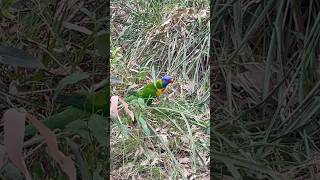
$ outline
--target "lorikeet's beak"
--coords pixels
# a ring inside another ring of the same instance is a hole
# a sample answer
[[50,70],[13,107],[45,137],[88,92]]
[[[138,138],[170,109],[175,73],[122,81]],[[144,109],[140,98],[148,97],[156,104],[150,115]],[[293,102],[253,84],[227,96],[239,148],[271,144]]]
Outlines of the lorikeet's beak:
[[169,83],[173,83],[174,81],[172,78],[169,82]]

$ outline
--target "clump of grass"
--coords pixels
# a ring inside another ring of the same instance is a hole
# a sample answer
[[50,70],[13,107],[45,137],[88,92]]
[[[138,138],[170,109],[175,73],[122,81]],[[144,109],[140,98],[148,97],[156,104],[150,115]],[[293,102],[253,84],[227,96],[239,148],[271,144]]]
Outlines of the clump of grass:
[[213,167],[216,178],[226,177],[249,179],[279,179],[283,178],[296,179],[313,179],[319,177],[319,170],[313,162],[319,152],[319,124],[317,120],[319,116],[319,104],[317,100],[319,81],[318,77],[319,31],[320,25],[319,2],[313,1],[242,1],[236,1],[212,2],[212,34],[211,38],[212,55],[214,62],[214,76],[220,85],[213,95],[213,102],[217,108],[213,115],[212,144],[212,156],[216,162]]
[[[174,2],[168,1],[145,1],[140,3],[135,1],[126,2],[122,1],[113,1],[111,5],[112,13],[112,45],[111,74],[124,78],[124,84],[113,88],[113,95],[127,96],[127,88],[138,88],[156,79],[165,74],[169,74],[174,77],[175,83],[169,86],[167,92],[150,107],[142,106],[137,106],[133,103],[129,104],[131,109],[135,113],[137,125],[127,130],[117,123],[112,126],[113,133],[119,135],[110,137],[112,142],[111,150],[113,164],[111,170],[114,178],[120,178],[119,175],[126,177],[148,178],[152,179],[156,177],[162,179],[199,177],[203,170],[208,178],[209,140],[208,134],[209,122],[209,112],[208,107],[209,93],[208,42],[209,44],[208,1],[201,1],[191,4],[186,1],[178,1]],[[132,144],[127,142],[138,142]],[[118,155],[123,152],[121,156]]]
[[[2,1],[0,4],[14,2],[7,9],[12,16],[1,16],[0,29],[0,37],[1,45],[13,46],[25,50],[30,54],[41,59],[43,64],[46,66],[46,71],[15,68],[0,64],[1,71],[0,82],[3,83],[0,101],[1,111],[13,107],[23,107],[28,112],[35,115],[41,119],[45,118],[60,112],[61,110],[56,104],[52,104],[51,99],[59,81],[64,77],[76,71],[83,71],[89,74],[90,78],[72,86],[68,86],[67,91],[75,91],[81,89],[86,91],[90,87],[106,78],[105,73],[106,62],[104,58],[96,52],[97,47],[95,42],[96,34],[105,30],[104,27],[105,22],[98,22],[98,19],[107,18],[107,13],[103,14],[104,18],[99,16],[99,12],[103,4],[98,8],[92,3],[73,1]],[[85,180],[89,177],[99,177],[107,175],[107,164],[104,160],[106,156],[106,147],[95,140],[90,133],[88,140],[69,130],[65,130],[57,134],[57,138],[64,153],[74,155],[74,160],[77,164],[78,176]],[[26,139],[25,143],[24,150],[27,154],[26,158],[27,166],[34,178],[45,179],[54,177],[59,178],[65,178],[66,176],[56,162],[52,161],[44,145],[42,140]],[[0,172],[1,179],[17,179],[19,172],[12,173],[15,168],[8,168]],[[12,95],[12,89],[16,89],[17,93]],[[6,11],[0,8],[0,14]]]

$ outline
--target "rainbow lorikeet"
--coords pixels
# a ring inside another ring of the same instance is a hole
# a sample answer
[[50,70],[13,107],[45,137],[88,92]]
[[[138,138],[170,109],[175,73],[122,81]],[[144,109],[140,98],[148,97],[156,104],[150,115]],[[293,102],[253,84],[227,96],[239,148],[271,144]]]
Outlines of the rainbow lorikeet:
[[[69,105],[66,109],[59,113],[53,115],[42,121],[48,128],[53,129],[59,128],[59,129],[63,128],[68,124],[76,120],[85,119],[89,119],[91,114],[92,113],[96,113],[103,116],[109,116],[109,108],[110,106],[107,100],[108,92],[106,87],[94,93],[80,93],[72,95],[59,95],[54,101],[59,102]],[[25,130],[25,135],[28,136],[34,135],[37,131],[35,127],[30,123]]]
[[152,101],[157,97],[159,97],[170,83],[173,83],[173,78],[167,75],[166,75],[161,78],[162,79],[155,81],[157,82],[150,83],[145,86],[140,90],[135,92],[134,91],[129,93],[131,95],[125,98],[126,101],[130,101],[137,98],[141,98],[144,99],[144,100],[147,105],[151,105]]
[[[56,99],[57,102],[61,102],[84,110],[88,112],[95,113],[99,112],[106,116],[109,111],[109,103],[110,103],[107,99],[108,94],[108,90],[106,87],[94,93],[81,93],[70,95],[59,95]],[[147,104],[147,105],[151,105],[152,101],[157,97],[161,95],[167,86],[168,85],[173,82],[173,78],[167,75],[158,80],[154,83],[150,83],[145,86],[140,90],[136,92],[131,92],[129,96],[125,98],[126,101],[130,101],[139,98],[143,98]]]
[[[56,101],[57,102],[64,103],[64,104],[73,106],[91,113],[95,113],[99,112],[101,114],[105,115],[105,116],[109,114],[109,104],[110,104],[108,100],[109,92],[107,87],[105,87],[101,89],[92,93],[87,92],[83,92],[75,94],[69,95],[61,95],[57,96]],[[110,84],[121,84],[124,82],[123,81],[115,76],[111,75],[110,78]]]
[[81,93],[70,95],[59,95],[56,99],[57,102],[61,102],[67,104],[67,105],[71,105],[80,109],[82,109],[88,112],[95,113],[99,113],[104,115],[108,115],[109,109],[109,102],[107,99],[108,93],[107,88],[105,88],[93,93]]
[[[66,110],[49,118],[44,120],[44,124],[51,129],[60,128],[64,127],[67,124],[77,119],[82,119],[86,117],[89,117],[90,113],[96,113],[101,114],[104,116],[108,116],[109,114],[110,103],[108,99],[109,93],[109,89],[106,87],[102,89],[93,93],[81,93],[70,95],[60,95],[56,98],[56,102],[61,102],[69,106]],[[144,99],[148,106],[151,104],[153,99],[161,95],[168,85],[173,82],[172,77],[168,76],[164,76],[160,79],[153,83],[148,84],[140,90],[136,92],[132,92],[131,95],[125,98],[127,102],[134,99],[140,98]],[[29,124],[26,128],[25,135],[31,135],[35,134],[36,130],[33,126]],[[89,114],[86,112],[90,112]]]

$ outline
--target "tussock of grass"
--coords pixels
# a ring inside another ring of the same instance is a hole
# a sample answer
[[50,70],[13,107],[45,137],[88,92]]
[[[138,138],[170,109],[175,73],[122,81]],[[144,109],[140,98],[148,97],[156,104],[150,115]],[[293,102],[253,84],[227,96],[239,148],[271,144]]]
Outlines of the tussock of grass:
[[[193,177],[208,177],[209,149],[209,138],[208,134],[209,122],[209,112],[208,108],[209,92],[208,44],[209,40],[208,15],[208,1],[197,1],[193,4],[186,1],[163,1],[147,1],[135,2],[113,1],[111,5],[112,13],[112,46],[111,73],[124,79],[124,84],[112,88],[114,95],[126,96],[129,88],[138,88],[166,74],[173,76],[175,83],[168,86],[168,91],[149,107],[138,106],[133,103],[129,103],[131,110],[136,114],[137,124],[128,130],[116,123],[112,125],[113,136],[111,137],[112,173],[113,178],[120,178],[132,177],[148,179],[188,178]],[[127,125],[124,114],[121,118],[123,125]],[[202,14],[207,10],[207,16]]]
[[319,178],[319,169],[315,160],[319,153],[319,112],[318,92],[319,86],[318,62],[320,25],[319,1],[245,1],[237,0],[235,1],[212,2],[213,15],[211,43],[214,61],[214,76],[217,82],[213,96],[213,103],[217,108],[213,115],[212,144],[212,156],[216,162],[213,167],[217,180],[226,177],[249,179],[315,179]]

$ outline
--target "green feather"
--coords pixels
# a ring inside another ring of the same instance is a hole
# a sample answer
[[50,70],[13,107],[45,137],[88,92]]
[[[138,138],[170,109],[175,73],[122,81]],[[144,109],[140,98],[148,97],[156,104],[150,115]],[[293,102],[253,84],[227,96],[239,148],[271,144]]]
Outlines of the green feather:
[[130,92],[130,96],[126,97],[125,100],[130,101],[134,100],[132,99],[143,98],[145,102],[147,105],[151,105],[152,101],[161,94],[157,94],[158,91],[163,89],[162,84],[162,80],[159,80],[155,82],[157,83],[150,83],[145,86],[140,90],[137,92]]
[[[51,129],[64,128],[68,124],[73,121],[91,117],[91,113],[96,113],[105,116],[109,116],[109,100],[107,100],[108,92],[106,87],[94,93],[80,93],[73,95],[61,95],[57,96],[56,101],[57,102],[63,103],[69,106],[63,111],[48,118],[43,121],[46,126]],[[26,136],[34,135],[37,131],[35,127],[30,123],[26,128],[25,132]]]
[[99,113],[104,115],[108,115],[109,109],[109,102],[107,99],[107,88],[105,88],[93,93],[80,93],[73,95],[60,95],[57,97],[56,102],[58,102],[73,106],[91,113]]

